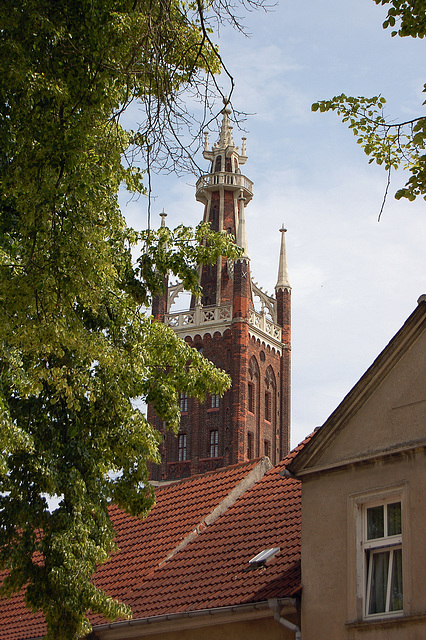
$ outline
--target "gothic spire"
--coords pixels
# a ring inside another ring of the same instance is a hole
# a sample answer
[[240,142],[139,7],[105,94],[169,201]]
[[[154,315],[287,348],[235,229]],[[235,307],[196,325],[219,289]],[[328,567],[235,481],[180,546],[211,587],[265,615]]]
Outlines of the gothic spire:
[[281,243],[280,256],[279,263],[278,276],[277,282],[275,288],[276,291],[280,289],[287,289],[291,288],[290,286],[288,274],[287,259],[286,252],[285,235],[286,229],[283,224],[280,230],[281,234]]

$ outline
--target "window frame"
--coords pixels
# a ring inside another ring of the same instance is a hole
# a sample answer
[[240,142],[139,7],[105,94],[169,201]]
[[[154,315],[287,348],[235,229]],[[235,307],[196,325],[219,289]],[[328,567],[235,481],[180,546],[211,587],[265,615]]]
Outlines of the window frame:
[[210,403],[210,409],[219,409],[220,405],[220,398],[219,394],[211,394]]
[[[393,569],[395,565],[395,551],[402,550],[403,546],[402,515],[402,501],[392,497],[366,504],[363,507],[363,543],[365,588],[364,603],[364,618],[367,619],[399,614],[403,613],[403,608],[393,610],[390,608],[391,604],[391,595],[390,593]],[[386,589],[384,611],[370,612],[372,592],[373,586],[374,558],[382,553],[389,553],[388,563],[386,570]],[[376,507],[382,507],[383,513],[383,536],[375,537],[368,537],[368,511]],[[388,510],[390,504],[400,504],[401,508],[401,532],[393,535],[389,535],[388,528]],[[402,602],[404,590],[402,582]],[[401,581],[402,579],[402,566],[401,568]]]
[[216,430],[211,430],[210,433],[210,458],[218,458],[219,456],[219,432],[216,428]]
[[[348,620],[359,620],[365,622],[404,616],[410,614],[411,586],[409,578],[410,546],[409,525],[408,492],[407,482],[401,484],[354,493],[349,496],[348,505],[348,556],[347,560],[348,574]],[[375,613],[368,613],[368,551],[372,550],[395,548],[402,548],[402,576],[403,608],[396,611],[387,611]],[[375,506],[401,502],[401,535],[391,536],[367,541],[366,529],[367,523],[367,509]]]
[[185,433],[179,433],[178,436],[178,460],[179,462],[183,462],[187,460],[188,459],[187,442],[187,434]]
[[188,394],[184,393],[185,392],[180,392],[179,395],[179,400],[180,412],[183,413],[187,413],[188,411]]

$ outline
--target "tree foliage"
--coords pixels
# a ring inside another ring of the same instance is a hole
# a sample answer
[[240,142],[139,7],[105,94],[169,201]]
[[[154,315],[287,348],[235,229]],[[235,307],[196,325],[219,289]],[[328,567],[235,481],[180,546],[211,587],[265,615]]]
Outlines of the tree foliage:
[[[140,397],[151,403],[168,426],[176,430],[179,424],[178,392],[201,398],[207,391],[222,394],[229,385],[229,378],[181,340],[165,324],[153,323],[145,310],[161,289],[166,272],[181,278],[188,289],[197,294],[197,264],[214,262],[220,254],[236,258],[238,250],[226,234],[213,234],[208,227],[150,230],[140,233],[128,228],[118,206],[118,189],[123,182],[131,192],[144,192],[143,173],[132,160],[135,149],[144,153],[147,161],[155,148],[165,157],[174,155],[163,143],[176,135],[179,93],[189,88],[204,94],[209,80],[222,66],[206,25],[208,9],[200,0],[193,5],[177,0],[4,0],[0,7],[0,549],[0,565],[6,572],[0,594],[8,596],[25,588],[26,605],[45,614],[49,638],[72,640],[90,631],[87,612],[98,613],[110,620],[131,615],[128,607],[111,599],[90,581],[96,567],[114,551],[114,533],[107,511],[111,500],[134,515],[145,515],[154,501],[147,474],[147,462],[157,460],[159,438],[133,400]],[[137,134],[120,126],[121,113],[133,99],[145,104],[146,124]],[[58,496],[59,506],[51,513],[46,496]],[[131,256],[136,246],[142,246],[137,262]]]
[[[410,171],[411,175],[404,188],[398,190],[394,196],[398,199],[404,197],[412,201],[421,195],[426,200],[426,154],[425,150],[426,134],[426,116],[422,116],[406,121],[396,122],[388,120],[384,113],[385,98],[379,95],[371,98],[346,96],[342,94],[329,100],[320,101],[312,105],[312,111],[336,111],[353,132],[358,142],[370,158],[369,162],[383,165],[388,174],[388,186],[389,186],[391,170],[396,169],[402,166]],[[377,4],[390,5],[386,19],[383,24],[384,28],[394,28],[391,35],[407,36],[423,38],[426,34],[426,16],[424,0],[374,0]],[[426,93],[426,83],[422,92]]]

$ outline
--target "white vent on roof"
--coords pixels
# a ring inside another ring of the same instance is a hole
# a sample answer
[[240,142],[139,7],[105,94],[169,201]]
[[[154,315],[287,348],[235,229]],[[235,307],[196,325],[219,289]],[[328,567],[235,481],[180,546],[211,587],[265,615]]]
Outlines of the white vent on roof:
[[280,547],[273,547],[275,548],[270,548],[262,551],[250,560],[249,559],[249,564],[254,567],[264,565],[268,562],[280,551]]

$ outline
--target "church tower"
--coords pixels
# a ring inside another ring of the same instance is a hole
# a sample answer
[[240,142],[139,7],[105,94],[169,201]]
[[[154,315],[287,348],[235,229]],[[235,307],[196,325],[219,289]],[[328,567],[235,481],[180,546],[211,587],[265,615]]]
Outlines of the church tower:
[[[215,265],[200,267],[201,300],[192,298],[188,312],[173,313],[172,303],[183,289],[180,284],[170,286],[167,281],[165,294],[153,302],[153,315],[156,320],[167,323],[179,336],[230,375],[233,384],[222,398],[212,395],[203,402],[182,395],[180,399],[181,427],[178,436],[166,432],[162,450],[162,463],[154,467],[151,474],[152,480],[168,480],[181,478],[266,455],[274,465],[288,454],[290,435],[290,315],[291,289],[288,278],[284,226],[281,230],[281,247],[275,297],[269,296],[252,281],[245,222],[245,209],[253,195],[253,183],[240,171],[246,160],[246,139],[242,139],[241,151],[234,145],[229,107],[225,105],[219,139],[210,149],[206,133],[203,157],[210,162],[210,172],[197,180],[196,199],[204,205],[204,221],[209,222],[213,230],[232,233],[243,250],[242,256],[234,261],[220,257]],[[147,419],[164,433],[161,422],[149,406]]]

